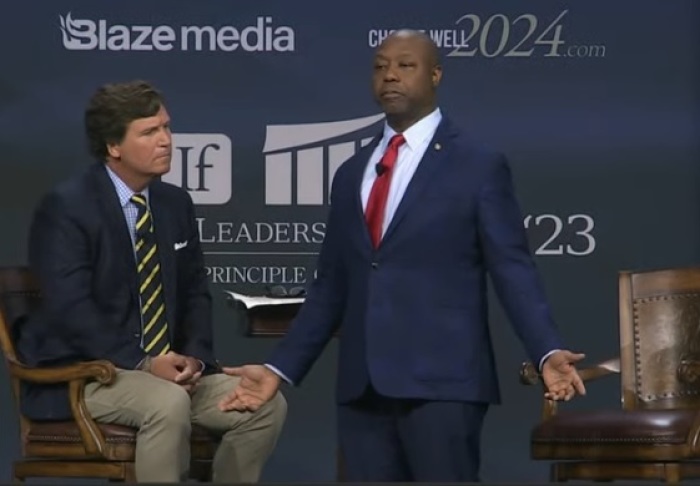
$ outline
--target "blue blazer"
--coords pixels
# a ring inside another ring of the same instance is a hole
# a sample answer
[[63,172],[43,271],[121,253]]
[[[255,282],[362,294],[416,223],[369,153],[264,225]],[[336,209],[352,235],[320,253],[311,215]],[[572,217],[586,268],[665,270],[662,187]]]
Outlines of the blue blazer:
[[[136,267],[133,246],[115,188],[102,163],[96,163],[77,176],[61,184],[47,195],[38,206],[30,229],[29,250],[30,267],[39,278],[42,291],[42,309],[15,327],[19,355],[29,366],[57,366],[88,360],[107,359],[119,368],[133,369],[145,355],[141,348],[141,325]],[[154,221],[171,343],[174,351],[198,358],[207,365],[205,372],[215,371],[217,365],[213,355],[211,301],[191,196],[181,188],[155,180],[149,187],[149,199]],[[71,416],[64,386],[24,385],[21,400],[21,410],[33,419],[63,419]]]
[[378,138],[340,166],[333,181],[327,230],[318,263],[318,274],[296,319],[268,362],[296,383],[300,383],[337,328],[340,332],[337,393],[339,404],[359,398],[370,381],[377,391],[389,397],[499,403],[500,396],[488,323],[486,274],[491,277],[495,290],[530,358],[536,363],[550,350],[562,347],[528,245],[506,158],[477,146],[447,118],[443,118],[376,252],[372,247],[359,194],[364,171]]

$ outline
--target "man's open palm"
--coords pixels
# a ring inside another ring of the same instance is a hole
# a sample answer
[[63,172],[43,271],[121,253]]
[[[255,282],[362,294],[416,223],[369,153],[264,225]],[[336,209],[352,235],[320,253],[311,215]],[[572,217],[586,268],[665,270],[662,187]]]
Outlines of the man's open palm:
[[224,411],[236,410],[239,411],[256,411],[264,404],[273,398],[277,392],[280,384],[280,377],[264,366],[260,365],[245,365],[240,367],[224,367],[223,372],[231,376],[240,377],[240,382],[219,404],[219,408]]
[[573,353],[567,350],[562,350],[554,353],[545,361],[542,371],[542,377],[546,388],[545,397],[552,400],[561,400],[568,401],[577,393],[584,396],[586,392],[585,387],[575,367],[575,363],[583,359],[586,355],[579,353]]

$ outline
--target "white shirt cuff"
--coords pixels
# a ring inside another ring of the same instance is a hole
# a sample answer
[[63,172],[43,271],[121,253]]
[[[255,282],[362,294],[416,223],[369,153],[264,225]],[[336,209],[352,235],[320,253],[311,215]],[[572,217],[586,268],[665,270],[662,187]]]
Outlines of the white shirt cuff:
[[294,387],[294,383],[283,373],[278,369],[272,365],[265,363],[264,366],[271,370],[286,382]]
[[541,372],[543,368],[543,366],[546,360],[553,354],[561,350],[555,349],[550,351],[543,356],[540,361],[538,370]]

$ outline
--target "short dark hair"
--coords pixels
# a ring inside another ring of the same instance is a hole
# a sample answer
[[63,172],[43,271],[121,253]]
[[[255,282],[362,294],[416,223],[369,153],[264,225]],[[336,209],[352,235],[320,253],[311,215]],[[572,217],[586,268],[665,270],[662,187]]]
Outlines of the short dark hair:
[[108,154],[107,145],[118,143],[122,141],[131,122],[136,119],[155,116],[165,102],[160,92],[146,81],[136,80],[127,82],[102,85],[92,96],[85,111],[84,120],[88,146],[91,154],[101,160],[105,160]]

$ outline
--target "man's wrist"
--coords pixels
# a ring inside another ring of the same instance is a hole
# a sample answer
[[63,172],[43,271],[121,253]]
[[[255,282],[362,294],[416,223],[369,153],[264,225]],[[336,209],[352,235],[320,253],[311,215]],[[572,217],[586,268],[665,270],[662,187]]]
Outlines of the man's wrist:
[[294,384],[292,380],[287,377],[284,373],[274,366],[268,363],[265,363],[264,366],[266,368],[274,375],[276,375],[280,382],[285,382],[290,385],[294,386]]
[[554,354],[559,351],[561,350],[557,348],[558,349],[552,349],[541,358],[539,363],[538,370],[540,372],[542,372],[544,365],[549,358]]
[[202,360],[192,356],[186,356],[186,358],[188,365],[192,368],[193,372],[204,372],[206,368],[206,363]]

